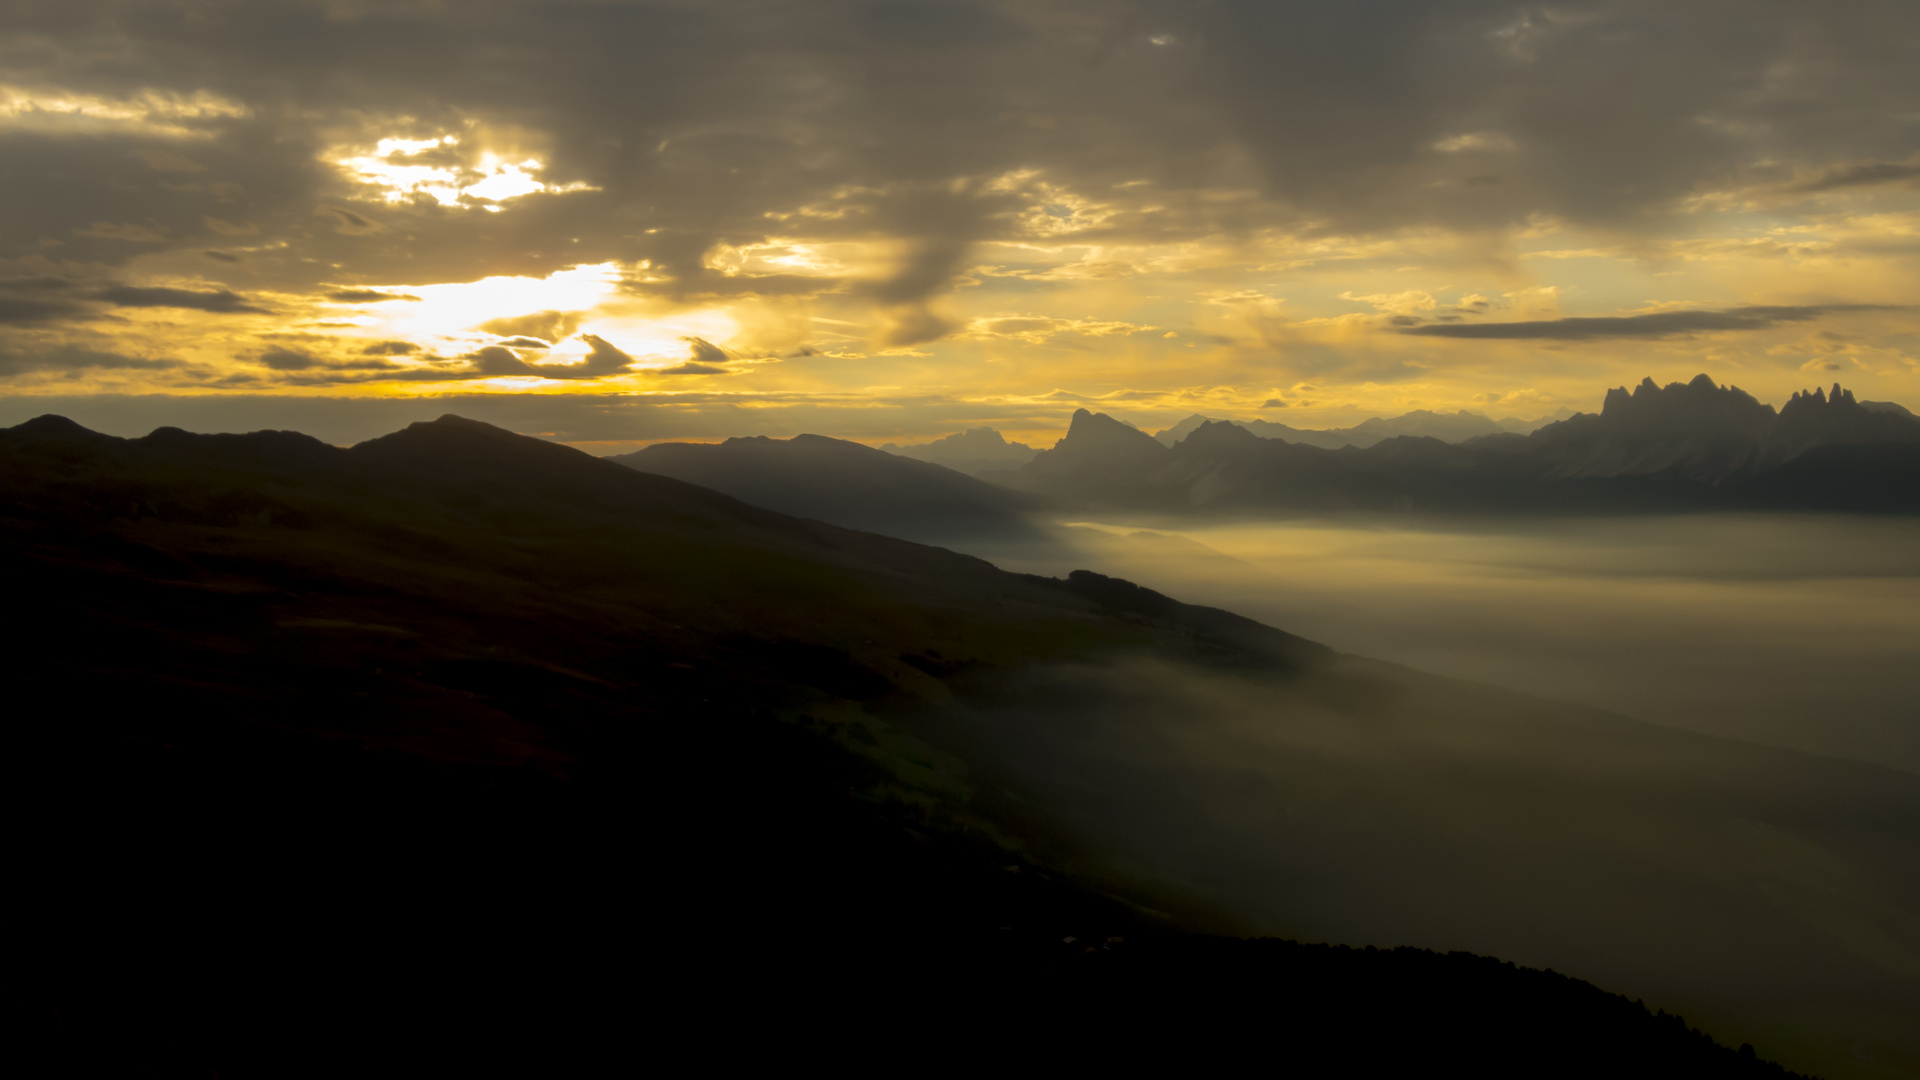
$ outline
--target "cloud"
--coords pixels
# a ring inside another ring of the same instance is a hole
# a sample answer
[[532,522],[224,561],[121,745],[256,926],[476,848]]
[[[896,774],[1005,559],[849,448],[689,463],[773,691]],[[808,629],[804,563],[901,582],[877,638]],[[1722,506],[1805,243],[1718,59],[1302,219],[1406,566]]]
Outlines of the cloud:
[[589,355],[577,366],[580,372],[579,377],[597,377],[622,373],[632,365],[633,357],[598,336],[589,334],[580,336],[591,348]]
[[504,337],[526,336],[556,342],[574,333],[584,318],[585,312],[544,311],[535,314],[493,319],[477,326],[482,331]]
[[727,363],[731,358],[726,351],[701,338],[690,336],[681,339],[688,343],[691,355],[690,365],[715,365]]
[[888,346],[910,346],[937,340],[945,336],[956,327],[953,322],[937,314],[922,302],[894,307],[885,313],[886,327],[880,338],[881,344]]
[[570,364],[535,364],[525,361],[508,348],[498,345],[484,347],[470,356],[472,368],[464,374],[467,378],[512,375],[527,375],[550,379],[567,380],[595,379],[627,373],[634,361],[633,357],[598,336],[584,334],[582,338],[590,347],[589,355],[579,362]]
[[1789,190],[1802,193],[1815,193],[1850,187],[1864,187],[1920,179],[1920,153],[1899,162],[1877,161],[1834,166],[1821,171],[1812,178],[1791,186]]
[[258,359],[261,364],[273,370],[285,372],[308,370],[323,365],[320,360],[307,353],[286,349],[276,348],[265,351]]
[[315,216],[331,219],[334,223],[334,232],[340,235],[356,237],[384,232],[385,226],[343,207],[329,205],[316,208],[314,212]]
[[1437,306],[1437,302],[1431,294],[1423,290],[1412,290],[1391,294],[1371,294],[1357,295],[1350,290],[1339,294],[1339,299],[1370,304],[1377,310],[1407,317],[1418,311],[1433,311]]
[[141,308],[164,307],[187,309],[224,314],[249,313],[266,313],[264,309],[248,302],[244,297],[225,289],[206,292],[164,287],[114,286],[98,292],[97,297],[119,307]]
[[327,293],[327,299],[337,303],[361,304],[394,301],[420,301],[421,297],[405,294],[396,294],[367,289],[345,289]]
[[123,222],[119,223],[99,221],[73,231],[76,236],[143,243],[158,243],[167,240],[167,232],[163,229]]
[[[1058,334],[1069,333],[1093,337],[1108,337],[1155,330],[1159,328],[1120,321],[1083,318],[1070,319],[1031,314],[1001,314],[974,319],[967,325],[967,336],[1020,340],[1033,344],[1043,343]],[[1177,333],[1168,332],[1165,337],[1178,337]]]
[[488,346],[474,352],[469,358],[472,362],[472,374],[483,376],[522,375],[539,375],[540,371],[507,348],[500,346]]
[[[1731,35],[1727,4],[1564,8],[1443,0],[1423,7],[1214,0],[1204,4],[960,1],[877,6],[862,0],[739,6],[653,0],[569,6],[564,20],[528,4],[270,4],[199,0],[145,10],[134,33],[114,6],[35,4],[9,12],[9,32],[59,63],[0,75],[33,91],[0,103],[0,265],[17,274],[35,256],[85,281],[165,281],[221,303],[182,275],[219,260],[243,307],[357,291],[427,297],[372,334],[451,342],[475,325],[524,349],[579,333],[584,313],[572,298],[505,299],[495,308],[442,307],[431,286],[611,263],[622,279],[592,324],[636,344],[702,327],[749,353],[864,353],[872,387],[890,384],[886,350],[915,347],[964,361],[989,333],[1006,366],[949,365],[955,380],[1005,380],[1004,393],[1101,382],[1050,352],[1045,370],[1020,365],[1075,318],[1163,323],[1197,366],[1248,363],[1256,332],[1187,306],[1200,290],[1258,290],[1308,318],[1338,314],[1343,289],[1381,310],[1320,331],[1325,363],[1300,342],[1266,350],[1284,369],[1357,372],[1368,351],[1417,345],[1377,333],[1387,318],[1478,321],[1448,298],[1514,287],[1492,263],[1531,254],[1530,275],[1607,297],[1843,296],[1886,263],[1846,262],[1867,243],[1912,247],[1912,226],[1866,213],[1906,198],[1920,88],[1895,44],[1920,34],[1920,7],[1883,3],[1812,23],[1788,0],[1759,0]],[[1683,293],[1633,283],[1680,236],[1726,238],[1728,255],[1852,278],[1784,285],[1765,269]],[[44,328],[104,311],[85,296],[0,293],[0,322]],[[1739,183],[1772,195],[1759,219],[1689,210],[1689,196]],[[130,319],[125,353],[197,349],[203,318],[167,329]],[[1551,223],[1568,251],[1619,251],[1606,266],[1571,266],[1521,244]],[[1544,339],[1659,337],[1659,321],[1595,329],[1556,320]],[[632,366],[548,365],[529,352],[521,373],[586,382]],[[856,365],[818,362],[788,372],[842,388]],[[1858,240],[1821,247],[1843,201]],[[754,316],[772,310],[796,328],[760,334]],[[741,371],[748,363],[694,355],[685,364]],[[1545,322],[1558,311],[1515,307],[1502,317]],[[1831,197],[1784,199],[1792,181]],[[1456,336],[1528,334],[1518,323]],[[998,324],[992,312],[1050,321]]]
[[57,285],[47,285],[38,280],[30,280],[11,287],[9,282],[0,281],[0,325],[28,325],[54,322],[75,317],[85,312],[85,308],[60,292],[68,283],[53,278]]
[[363,355],[382,356],[411,355],[420,351],[419,346],[411,342],[396,340],[380,341],[362,348]]
[[1840,304],[1800,306],[1752,306],[1716,311],[1671,311],[1629,316],[1579,317],[1499,323],[1426,325],[1398,330],[1403,335],[1473,339],[1588,340],[1613,339],[1651,339],[1712,332],[1761,330],[1784,323],[1807,322],[1832,313],[1902,309],[1885,305]]
[[697,363],[689,362],[668,368],[654,369],[649,374],[664,375],[681,375],[686,374],[709,375],[720,375],[728,373],[723,369]]
[[62,371],[72,372],[85,369],[158,370],[178,367],[177,361],[131,357],[119,353],[68,344],[47,348],[14,349],[0,344],[0,377],[37,372]]
[[173,151],[155,148],[138,148],[131,151],[131,155],[143,162],[150,169],[161,172],[184,173],[196,173],[205,171],[205,167]]

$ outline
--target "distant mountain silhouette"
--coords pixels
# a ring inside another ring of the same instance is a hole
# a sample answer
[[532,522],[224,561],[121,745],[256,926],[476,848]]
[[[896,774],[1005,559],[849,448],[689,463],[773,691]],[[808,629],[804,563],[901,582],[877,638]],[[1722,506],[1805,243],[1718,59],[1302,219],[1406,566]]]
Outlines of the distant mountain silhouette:
[[1395,478],[1358,471],[1333,451],[1257,436],[1245,426],[1221,421],[1202,422],[1171,448],[1110,418],[1081,409],[1075,413],[1068,433],[1053,449],[1043,452],[1031,464],[1001,481],[1016,489],[1045,495],[1067,505],[1122,507],[1163,513],[1376,510],[1406,509],[1409,496]]
[[[1532,421],[1509,418],[1496,421],[1482,414],[1464,410],[1452,414],[1415,410],[1394,418],[1370,418],[1353,427],[1320,430],[1300,429],[1261,419],[1246,421],[1226,421],[1262,437],[1328,449],[1339,449],[1346,446],[1368,447],[1388,438],[1403,436],[1435,438],[1445,442],[1458,443],[1472,438],[1505,433],[1526,434],[1558,418]],[[1195,413],[1172,427],[1157,433],[1154,437],[1171,448],[1203,423],[1219,421]]]
[[1098,501],[1111,498],[1124,498],[1138,486],[1140,477],[1166,462],[1170,451],[1148,434],[1112,418],[1080,408],[1072,415],[1068,432],[1053,448],[1043,451],[1015,474],[1020,482],[1016,486],[1024,490],[1068,492],[1076,497]]
[[908,459],[852,442],[804,434],[791,439],[735,438],[719,444],[663,443],[606,459],[632,468],[701,485],[767,509],[859,530],[923,541],[1038,539],[1024,516],[1033,500],[936,464]]
[[893,454],[939,465],[972,475],[1015,469],[1031,461],[1038,451],[1022,443],[1008,442],[997,430],[981,426],[928,443],[903,446],[887,443],[878,448]]
[[[1893,1029],[1905,985],[1851,943],[1898,938],[1883,914],[1913,909],[1902,878],[1881,876],[1916,808],[1907,777],[1871,767],[1708,738],[1347,657],[1259,623],[1085,571],[1060,580],[1007,573],[967,556],[758,509],[725,494],[451,416],[342,450],[293,432],[110,438],[48,416],[0,433],[0,580],[12,612],[5,664],[22,833],[14,853],[18,981],[76,1072],[243,1074],[361,1069],[389,1028],[454,1032],[492,1054],[502,1027],[548,1033],[528,1071],[547,1071],[600,1036],[625,1040],[659,988],[706,1003],[780,1045],[924,1050],[932,1016],[994,1060],[1038,1046],[1098,1062],[1192,1061],[1196,1031],[1224,1061],[1278,1053],[1305,1072],[1465,1070],[1491,1076],[1783,1076],[1634,1001],[1556,974],[1471,956],[1243,940],[1287,916],[1501,943],[1606,971],[1608,989],[1701,1002],[1725,1029],[1817,1049]],[[1080,445],[1176,457],[1149,437],[1087,413]],[[1236,462],[1251,435],[1223,425],[1197,433]],[[1729,823],[1764,822],[1763,845],[1727,844]]]
[[1842,388],[1796,395],[1778,413],[1740,390],[1702,375],[1688,383],[1611,390],[1599,414],[1581,414],[1543,426],[1529,435],[1492,434],[1452,444],[1436,438],[1403,436],[1332,450],[1257,436],[1252,425],[1206,422],[1192,425],[1178,443],[1151,448],[1111,420],[1081,411],[1065,439],[1003,482],[1072,505],[1118,507],[1169,513],[1195,512],[1251,514],[1350,510],[1620,512],[1731,509],[1802,509],[1920,512],[1920,490],[1912,464],[1920,423],[1902,409],[1863,406]]

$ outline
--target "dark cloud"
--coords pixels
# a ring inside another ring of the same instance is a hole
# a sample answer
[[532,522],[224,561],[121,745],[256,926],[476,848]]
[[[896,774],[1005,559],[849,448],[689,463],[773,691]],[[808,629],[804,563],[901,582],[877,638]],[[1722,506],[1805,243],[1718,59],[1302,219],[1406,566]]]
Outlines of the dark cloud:
[[0,326],[23,326],[51,323],[83,316],[88,310],[70,295],[75,284],[67,279],[54,276],[0,278]]
[[0,278],[0,293],[38,292],[43,293],[54,293],[63,292],[75,288],[75,282],[63,277],[48,275],[22,277]]
[[1794,185],[1791,190],[1804,193],[1814,193],[1848,187],[1861,187],[1920,179],[1920,154],[1903,162],[1865,162],[1833,167],[1822,171],[1810,180]]
[[498,345],[484,347],[469,356],[473,368],[463,373],[448,373],[448,377],[478,377],[508,375],[530,375],[551,379],[569,380],[594,379],[628,372],[634,358],[596,335],[583,335],[582,339],[590,346],[589,355],[579,362],[570,364],[533,364],[524,360],[508,348]]
[[302,371],[322,366],[322,361],[312,355],[294,350],[276,348],[266,351],[258,358],[258,362],[272,370],[284,372]]
[[127,369],[158,370],[178,367],[176,361],[136,358],[114,352],[67,344],[36,348],[32,347],[16,348],[0,343],[0,377],[39,372],[75,372],[87,369]]
[[386,356],[409,355],[419,352],[419,346],[411,342],[392,340],[375,343],[367,346],[361,350],[363,355],[376,356]]
[[1897,309],[1879,305],[1844,304],[1800,306],[1751,306],[1719,311],[1674,311],[1618,317],[1580,317],[1500,323],[1426,325],[1397,331],[1416,336],[1480,339],[1587,340],[1633,338],[1660,338],[1707,332],[1761,330],[1783,323],[1807,322],[1832,313]]
[[690,362],[672,367],[652,370],[649,374],[664,375],[716,375],[728,373],[723,369],[697,363]]
[[205,292],[174,288],[154,287],[115,286],[103,290],[97,294],[99,298],[120,307],[144,308],[161,307],[188,309],[220,314],[249,313],[266,313],[265,309],[249,303],[245,298],[227,289]]
[[552,347],[552,342],[530,337],[516,337],[499,342],[498,345],[509,348],[546,350]]
[[691,359],[690,363],[711,365],[724,364],[731,359],[725,350],[701,338],[688,336],[682,339],[689,344]]
[[577,365],[568,366],[578,369],[579,374],[572,377],[590,378],[622,373],[629,369],[634,358],[598,336],[588,334],[581,337],[590,347],[590,354]]
[[373,303],[398,300],[403,301],[420,301],[421,297],[405,294],[397,294],[365,289],[346,289],[327,293],[327,299],[340,303]]
[[210,249],[203,252],[206,257],[222,262],[230,264],[237,264],[242,261],[240,257],[229,253]]
[[24,325],[53,322],[71,318],[83,313],[85,309],[80,305],[61,297],[11,295],[0,291],[0,325]]
[[509,349],[499,346],[488,346],[477,351],[467,358],[472,362],[472,369],[467,376],[538,375],[539,371]]

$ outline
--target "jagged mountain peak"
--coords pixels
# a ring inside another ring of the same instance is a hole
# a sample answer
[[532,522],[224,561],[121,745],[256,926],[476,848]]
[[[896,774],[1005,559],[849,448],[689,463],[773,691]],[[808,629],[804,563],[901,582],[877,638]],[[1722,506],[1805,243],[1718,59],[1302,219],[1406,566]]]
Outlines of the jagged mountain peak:
[[1703,373],[1686,383],[1673,382],[1661,387],[1648,376],[1629,392],[1624,386],[1607,391],[1600,416],[1611,426],[1623,423],[1664,427],[1736,426],[1744,428],[1761,426],[1774,415],[1774,409],[1732,384],[1720,386],[1710,376]]
[[1805,408],[1809,406],[1820,406],[1859,407],[1852,391],[1845,389],[1836,381],[1828,394],[1816,386],[1813,390],[1795,392],[1783,408],[1783,415],[1788,408]]

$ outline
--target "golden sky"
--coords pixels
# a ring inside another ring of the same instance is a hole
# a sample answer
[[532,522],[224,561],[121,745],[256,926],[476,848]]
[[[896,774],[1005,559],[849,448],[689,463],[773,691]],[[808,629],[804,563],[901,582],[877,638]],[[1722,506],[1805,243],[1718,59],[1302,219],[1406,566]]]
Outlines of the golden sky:
[[1920,404],[1920,13],[1912,3],[1205,3],[227,3],[10,3],[0,62],[0,419],[113,407],[125,422],[248,429],[289,416],[386,417],[395,406],[522,416],[516,427],[591,446],[762,433],[915,441],[982,424],[1047,443],[1083,405],[1155,430],[1194,412],[1323,428],[1420,408],[1528,418],[1596,407],[1607,386],[1708,374],[1777,404],[1795,389],[1840,381],[1862,398]]

